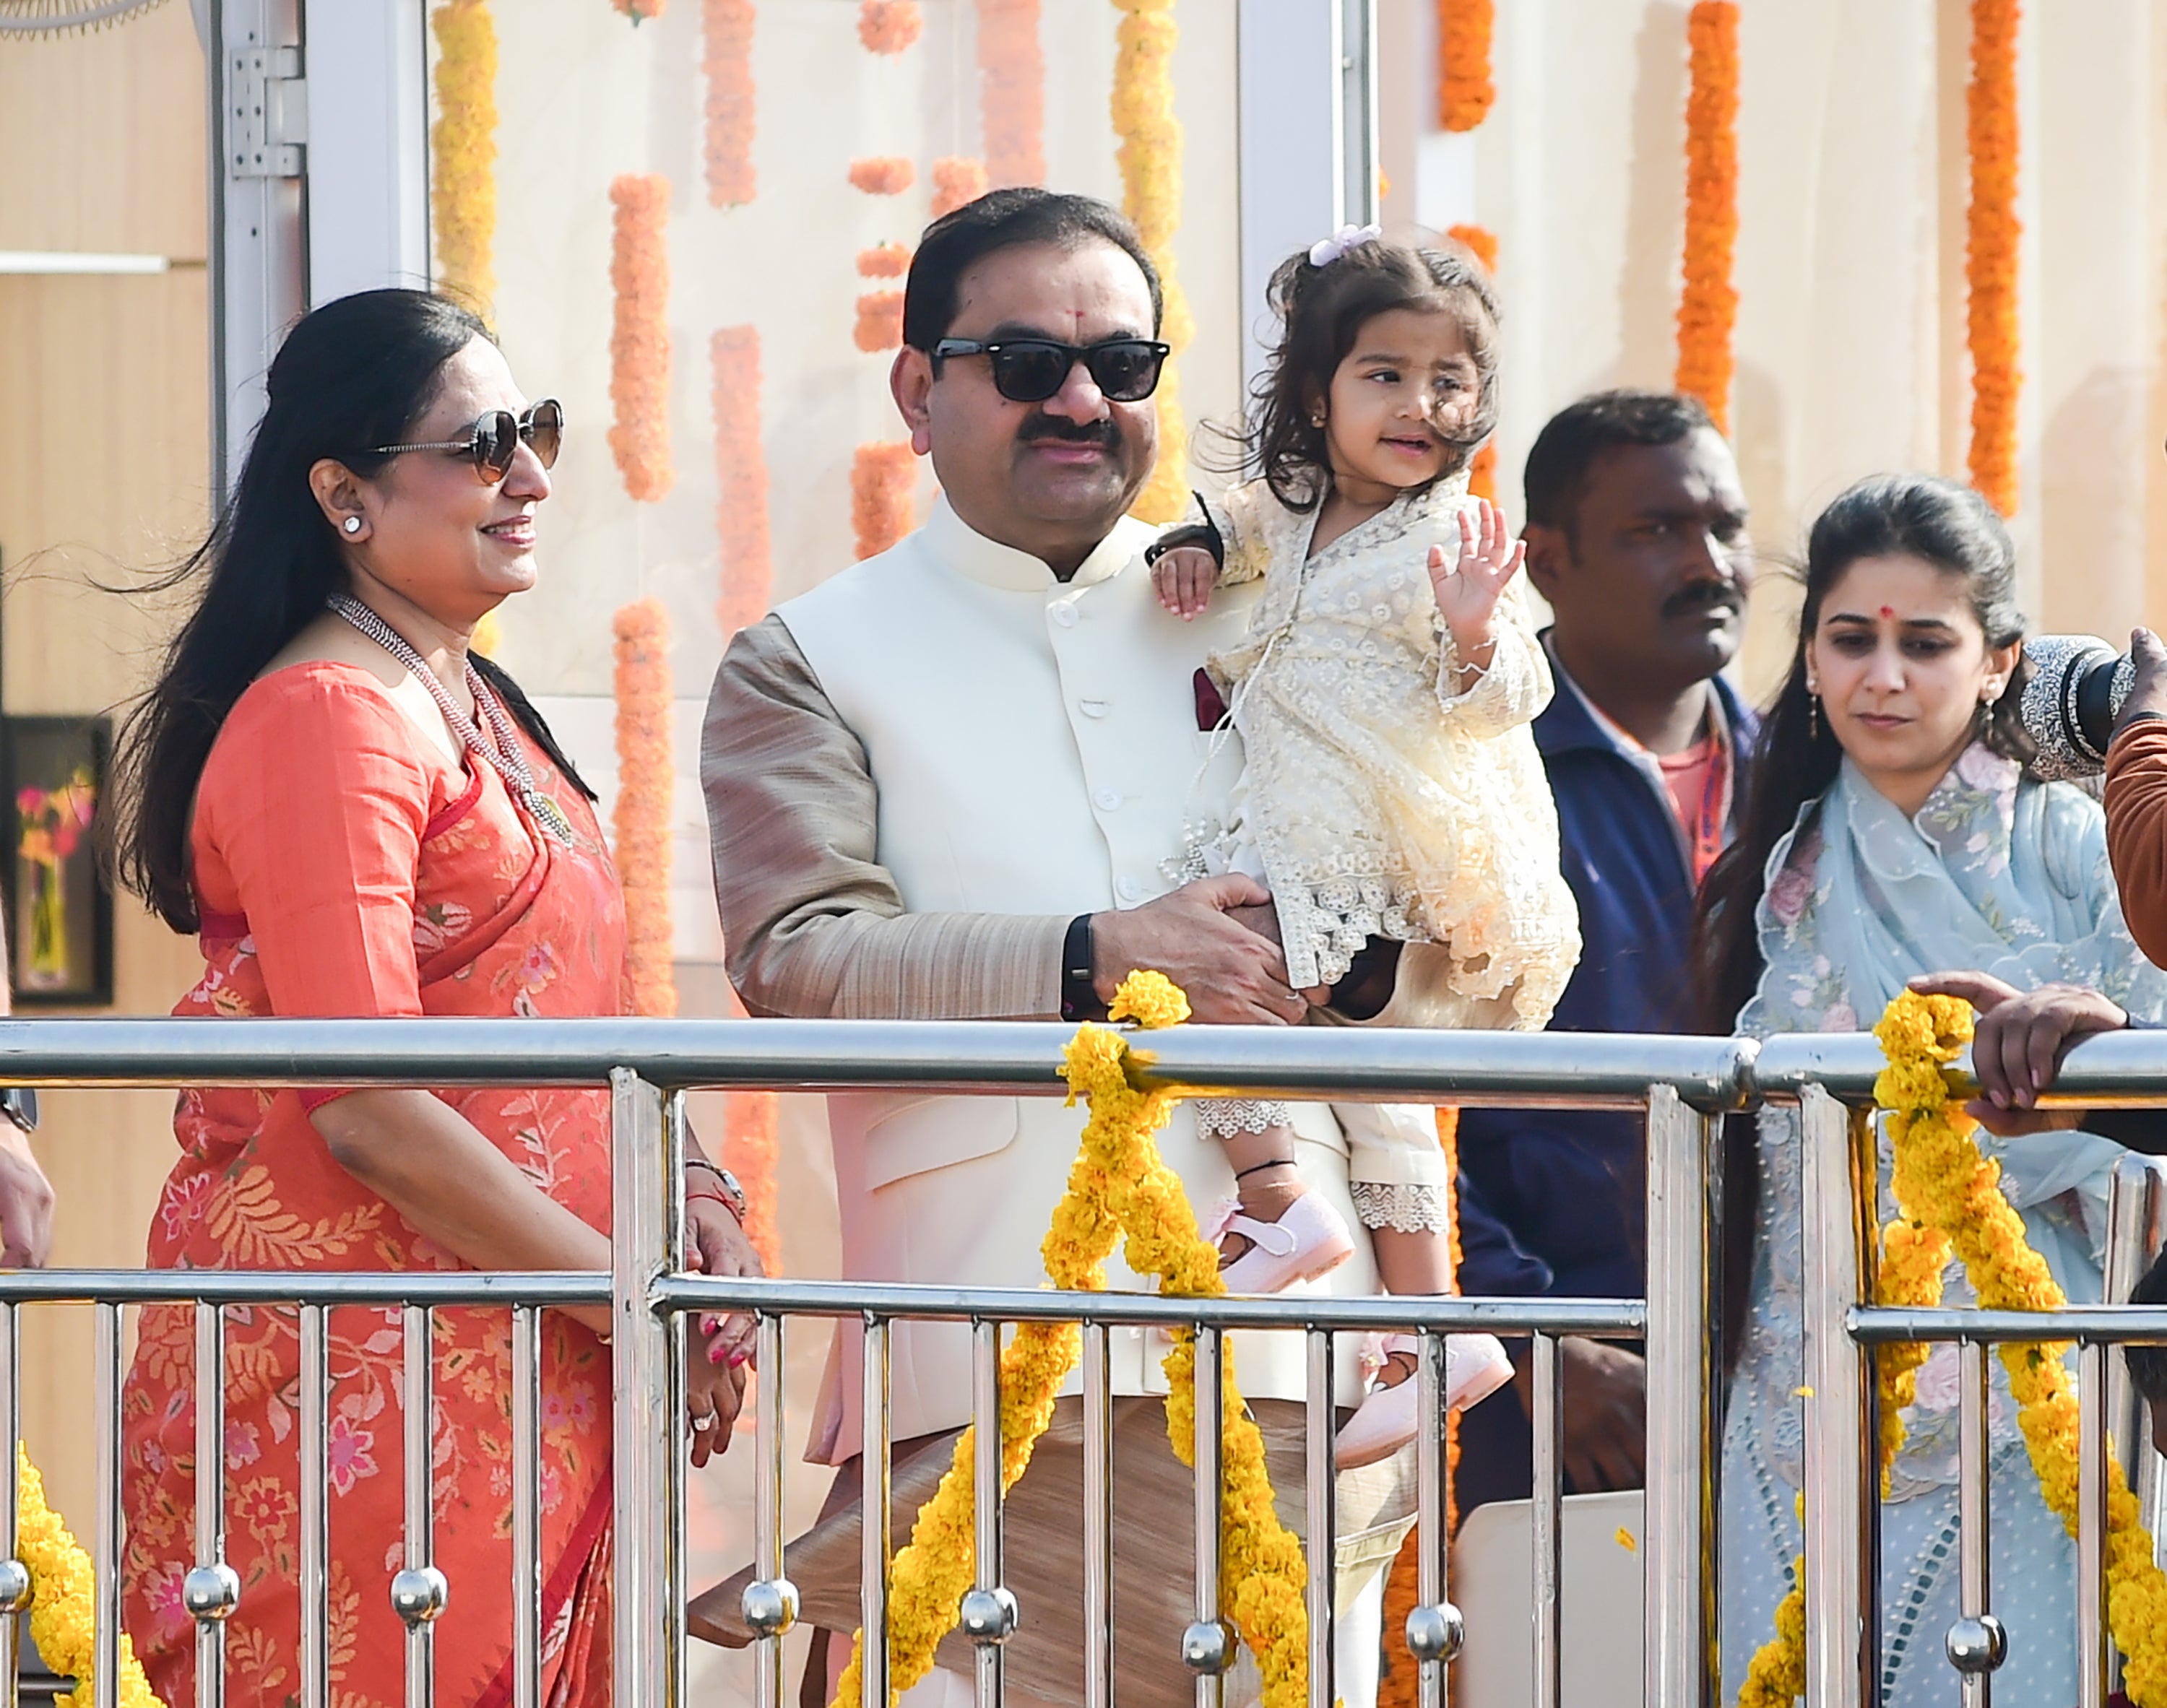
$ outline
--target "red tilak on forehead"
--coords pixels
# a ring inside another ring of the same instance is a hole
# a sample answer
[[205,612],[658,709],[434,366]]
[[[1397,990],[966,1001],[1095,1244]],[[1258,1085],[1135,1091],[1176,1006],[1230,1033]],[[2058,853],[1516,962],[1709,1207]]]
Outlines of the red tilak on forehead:
[[1883,605],[1878,611],[1882,619],[1892,619],[1895,615],[1892,606]]

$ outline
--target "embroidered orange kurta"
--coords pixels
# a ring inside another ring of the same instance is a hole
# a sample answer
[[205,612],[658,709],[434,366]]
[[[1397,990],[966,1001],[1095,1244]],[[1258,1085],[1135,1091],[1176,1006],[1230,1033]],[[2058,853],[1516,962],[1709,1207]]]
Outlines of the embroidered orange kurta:
[[[174,1012],[181,1016],[583,1016],[628,1013],[623,899],[595,818],[585,801],[531,743],[527,761],[575,828],[570,847],[545,838],[485,763],[449,760],[364,669],[313,661],[273,672],[251,686],[230,714],[203,772],[191,838],[205,972]],[[462,1267],[330,1157],[307,1113],[339,1092],[188,1091],[175,1114],[180,1151],[150,1231],[147,1262],[156,1267],[372,1271]],[[452,1592],[435,1636],[438,1700],[466,1704],[510,1700],[511,1439],[509,1314],[462,1309],[438,1313],[434,1332],[433,1556]],[[404,1629],[389,1607],[388,1582],[402,1563],[402,1342],[397,1309],[341,1309],[328,1319],[329,1672],[340,1708],[401,1702]],[[227,1312],[226,1549],[243,1589],[227,1635],[229,1700],[283,1707],[299,1694],[299,1600],[298,1318],[290,1308]],[[543,1362],[543,1701],[559,1705],[607,1702],[609,1666],[610,1371],[607,1350],[590,1330],[554,1312],[544,1317]],[[156,1690],[170,1704],[193,1700],[194,1641],[179,1589],[194,1555],[193,1309],[147,1308],[125,1393],[125,1623]],[[437,1092],[542,1189],[605,1234],[610,1227],[609,1112],[605,1092],[490,1089]]]

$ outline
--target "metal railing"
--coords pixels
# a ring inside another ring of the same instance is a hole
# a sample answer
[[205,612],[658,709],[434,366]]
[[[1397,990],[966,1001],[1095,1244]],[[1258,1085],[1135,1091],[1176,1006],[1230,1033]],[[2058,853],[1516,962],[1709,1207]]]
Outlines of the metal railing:
[[[1085,1702],[1111,1703],[1111,1488],[1108,1332],[1115,1325],[1198,1326],[1196,1618],[1167,1652],[1193,1667],[1199,1708],[1219,1704],[1230,1645],[1217,1601],[1216,1494],[1221,1336],[1237,1329],[1302,1332],[1307,1346],[1306,1531],[1331,1535],[1333,1335],[1394,1328],[1419,1335],[1418,1604],[1404,1634],[1431,1708],[1463,1634],[1449,1599],[1440,1462],[1444,1333],[1476,1329],[1531,1338],[1537,1434],[1532,1582],[1536,1704],[1560,1701],[1560,1335],[1640,1337],[1648,1359],[1643,1699],[1652,1705],[1712,1702],[1716,1685],[1717,1325],[1710,1235],[1720,1188],[1718,1123],[1763,1098],[1804,1107],[1808,1204],[1840,1205],[1809,1231],[1809,1340],[1823,1400],[1809,1412],[1809,1701],[1862,1705],[1876,1646],[1869,1345],[1880,1339],[2076,1338],[2090,1374],[2107,1343],[2146,1334],[2143,1313],[2094,1307],[2037,1319],[1866,1309],[1872,1177],[1859,1137],[1879,1054],[1865,1037],[1774,1040],[1204,1028],[1154,1034],[1152,1071],[1185,1087],[1292,1097],[1641,1108],[1648,1118],[1646,1300],[1284,1297],[1192,1300],[1134,1294],[714,1278],[686,1272],[680,1178],[685,1090],[880,1088],[1056,1096],[1065,1028],[1025,1024],[580,1020],[0,1020],[0,1086],[608,1085],[612,1094],[613,1266],[609,1275],[72,1272],[0,1276],[0,1423],[19,1439],[16,1324],[25,1303],[87,1300],[98,1312],[97,1708],[117,1702],[120,1312],[130,1303],[195,1301],[198,1323],[198,1557],[183,1597],[199,1626],[198,1702],[223,1701],[223,1626],[239,1591],[222,1555],[221,1307],[278,1302],[300,1309],[303,1608],[321,1609],[329,1562],[323,1499],[324,1310],[352,1303],[402,1308],[408,1395],[428,1393],[431,1312],[455,1304],[512,1312],[515,1708],[536,1702],[539,1619],[538,1314],[548,1307],[607,1303],[613,1314],[615,1700],[643,1707],[686,1700],[685,1502],[689,1444],[682,1374],[686,1313],[743,1310],[756,1316],[760,1368],[779,1372],[790,1318],[861,1318],[866,1325],[862,1609],[869,1630],[885,1628],[888,1455],[886,1339],[894,1322],[943,1319],[973,1325],[973,1413],[982,1454],[993,1451],[997,1352],[1004,1325],[1051,1318],[1084,1325]],[[785,1418],[778,1380],[760,1396],[754,1439],[756,1580],[746,1600],[761,1705],[782,1702],[781,1636],[796,1615],[781,1552]],[[432,1621],[448,1588],[432,1560],[427,1433],[406,1452],[404,1555],[388,1590],[408,1631],[407,1701],[432,1701]],[[2088,1042],[2071,1057],[2058,1102],[2167,1104],[2167,1042],[2156,1035]],[[1000,1504],[978,1510],[978,1578],[962,1613],[978,1647],[978,1700],[998,1704],[1013,1604],[1000,1580]],[[1334,1701],[1331,1550],[1311,1550],[1311,1702]],[[328,1708],[324,1627],[305,1616],[301,1704]],[[13,1625],[0,1620],[0,1708],[13,1708]],[[866,1700],[886,1695],[885,1646],[868,1645]],[[0,1562],[13,1561],[14,1501],[0,1511]],[[2106,1385],[2087,1380],[2087,1423],[2103,1421]]]

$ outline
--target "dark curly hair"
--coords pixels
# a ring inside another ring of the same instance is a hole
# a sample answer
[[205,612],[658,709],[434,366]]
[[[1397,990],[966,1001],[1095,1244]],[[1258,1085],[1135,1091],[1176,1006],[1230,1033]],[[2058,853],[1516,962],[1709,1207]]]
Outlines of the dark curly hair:
[[1321,268],[1303,251],[1277,267],[1268,285],[1267,301],[1281,324],[1282,336],[1252,390],[1253,420],[1228,472],[1263,478],[1280,502],[1299,512],[1313,508],[1323,496],[1319,474],[1329,468],[1325,429],[1311,424],[1311,413],[1369,320],[1395,309],[1439,310],[1455,315],[1474,355],[1480,389],[1473,415],[1449,433],[1433,426],[1448,447],[1444,474],[1462,469],[1497,425],[1499,306],[1493,283],[1471,254],[1458,245],[1414,247],[1375,239],[1358,244]]

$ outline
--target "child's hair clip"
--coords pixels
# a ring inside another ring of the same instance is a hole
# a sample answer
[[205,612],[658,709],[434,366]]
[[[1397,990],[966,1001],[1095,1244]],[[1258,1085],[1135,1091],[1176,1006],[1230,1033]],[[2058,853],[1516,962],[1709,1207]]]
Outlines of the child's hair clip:
[[1359,227],[1350,225],[1343,225],[1335,234],[1312,245],[1307,253],[1312,267],[1322,268],[1340,258],[1354,247],[1382,236],[1381,227],[1371,223]]

